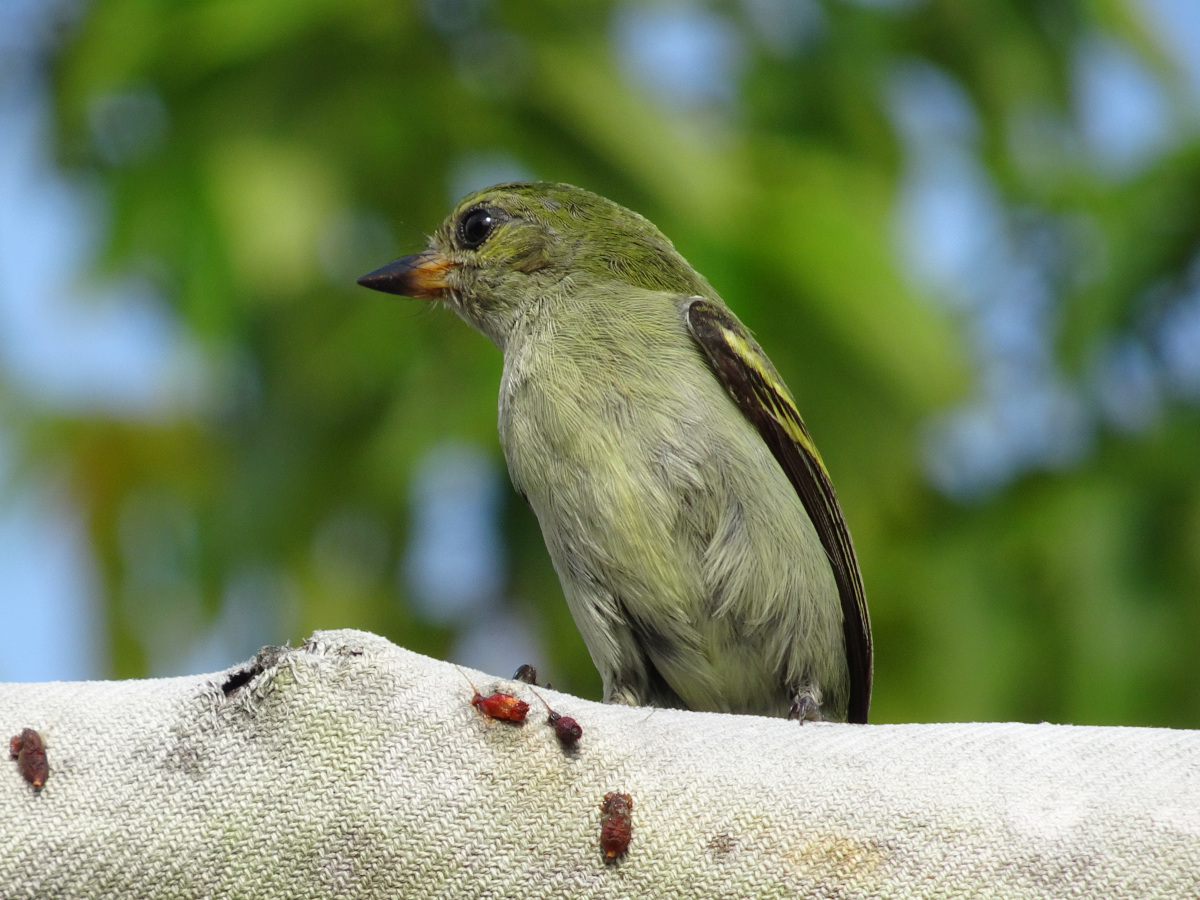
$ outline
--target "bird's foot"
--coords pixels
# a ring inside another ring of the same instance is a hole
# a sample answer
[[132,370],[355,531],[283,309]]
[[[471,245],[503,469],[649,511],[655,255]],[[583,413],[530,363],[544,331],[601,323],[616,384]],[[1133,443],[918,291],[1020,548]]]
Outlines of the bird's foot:
[[631,706],[639,706],[644,705],[644,702],[632,688],[627,686],[616,687],[604,698],[604,702],[611,704]]
[[818,699],[811,690],[805,690],[794,693],[789,709],[788,720],[796,719],[802,724],[806,721],[821,721],[820,704]]

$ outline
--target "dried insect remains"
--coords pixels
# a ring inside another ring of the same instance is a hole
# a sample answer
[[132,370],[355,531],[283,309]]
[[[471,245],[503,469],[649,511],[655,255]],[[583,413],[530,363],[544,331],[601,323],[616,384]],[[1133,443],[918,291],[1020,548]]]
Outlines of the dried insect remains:
[[18,772],[39,792],[49,777],[49,768],[43,740],[38,732],[30,728],[26,728],[10,739],[10,756],[17,760]]
[[523,723],[527,715],[529,707],[527,703],[510,694],[500,692],[496,692],[484,697],[460,669],[460,673],[467,680],[473,691],[471,703],[481,714],[489,718],[498,719],[518,724]]
[[548,723],[554,728],[557,738],[563,746],[572,750],[582,736],[582,728],[574,718],[562,715],[551,708],[542,696],[535,691],[534,693],[546,708],[548,712]]
[[632,837],[632,825],[631,818],[633,802],[629,793],[610,792],[605,795],[601,807],[603,815],[601,826],[601,847],[606,862],[612,862],[627,851]]

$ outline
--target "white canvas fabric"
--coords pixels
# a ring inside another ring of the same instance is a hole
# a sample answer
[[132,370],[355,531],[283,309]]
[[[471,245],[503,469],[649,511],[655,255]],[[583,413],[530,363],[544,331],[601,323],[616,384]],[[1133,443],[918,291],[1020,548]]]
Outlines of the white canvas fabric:
[[[607,706],[539,690],[555,709],[578,720],[584,732],[575,751],[563,750],[530,687],[468,671],[483,694],[499,687],[530,702],[529,718],[521,727],[481,717],[470,704],[471,690],[455,667],[414,654],[366,632],[319,632],[300,649],[265,650],[254,663],[211,675],[142,681],[0,685],[0,736],[34,727],[45,739],[51,776],[40,794],[21,778],[16,760],[0,760],[0,898],[258,898],[751,898],[1090,898],[1164,900],[1200,897],[1200,731],[1012,724],[858,726]],[[601,801],[612,790],[633,798],[632,837],[627,854],[608,864],[600,853]]]

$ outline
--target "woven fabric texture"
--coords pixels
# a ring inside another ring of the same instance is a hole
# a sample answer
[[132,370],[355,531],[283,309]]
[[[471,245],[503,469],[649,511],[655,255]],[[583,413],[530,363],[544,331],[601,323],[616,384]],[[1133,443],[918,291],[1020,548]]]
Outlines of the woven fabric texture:
[[[1009,724],[858,726],[605,706],[551,691],[538,692],[584,729],[576,749],[563,749],[530,687],[467,671],[484,695],[499,687],[530,702],[530,716],[522,726],[484,718],[471,706],[471,688],[455,667],[403,650],[372,634],[320,631],[300,649],[266,649],[252,662],[212,675],[142,681],[0,685],[0,736],[32,728],[43,736],[51,774],[40,793],[22,778],[15,759],[0,767],[0,898],[68,898],[531,898],[721,897],[726,898],[1200,898],[1200,731]],[[626,854],[606,863],[600,850],[601,802],[613,790],[632,797],[632,837]]]

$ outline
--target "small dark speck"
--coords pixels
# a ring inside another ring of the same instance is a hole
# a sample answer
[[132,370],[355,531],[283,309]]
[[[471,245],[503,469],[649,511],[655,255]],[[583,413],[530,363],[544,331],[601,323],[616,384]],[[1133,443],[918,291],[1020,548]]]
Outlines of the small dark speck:
[[719,833],[712,836],[707,843],[707,847],[712,854],[718,858],[729,855],[735,849],[736,843],[735,839],[727,833]]

